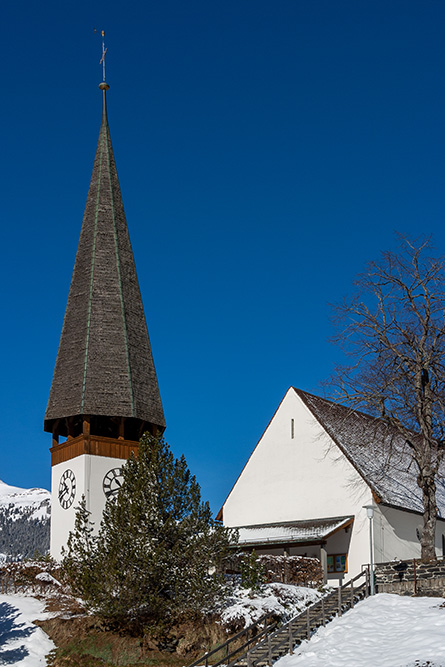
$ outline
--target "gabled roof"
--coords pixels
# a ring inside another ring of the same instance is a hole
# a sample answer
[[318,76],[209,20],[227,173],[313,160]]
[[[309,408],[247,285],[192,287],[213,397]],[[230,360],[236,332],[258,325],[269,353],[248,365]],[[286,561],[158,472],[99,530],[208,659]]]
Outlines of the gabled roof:
[[[297,389],[293,388],[296,393],[361,476],[365,480],[382,503],[399,508],[417,512],[423,512],[421,491],[417,484],[417,473],[416,466],[411,457],[408,445],[399,433],[377,418]],[[437,479],[437,504],[441,518],[445,516],[445,465],[441,469],[441,479]]]
[[103,89],[103,117],[73,273],[54,373],[45,419],[45,430],[50,430],[55,419],[77,415],[97,415],[136,418],[164,429],[165,423],[164,416],[126,220],[112,147],[106,109],[106,91]]
[[[417,484],[416,464],[412,461],[408,446],[397,431],[389,427],[382,420],[314,395],[291,386],[286,395],[293,391],[300,398],[323,429],[330,437],[368,485],[379,502],[395,508],[419,513],[423,513],[421,491]],[[436,500],[440,518],[445,519],[445,461],[440,467],[440,474],[436,482]],[[224,505],[242,474],[242,470],[215,519],[223,520]],[[265,430],[266,432],[280,408],[284,397]],[[264,432],[254,450],[258,446],[264,436]],[[243,469],[248,465],[253,451]]]

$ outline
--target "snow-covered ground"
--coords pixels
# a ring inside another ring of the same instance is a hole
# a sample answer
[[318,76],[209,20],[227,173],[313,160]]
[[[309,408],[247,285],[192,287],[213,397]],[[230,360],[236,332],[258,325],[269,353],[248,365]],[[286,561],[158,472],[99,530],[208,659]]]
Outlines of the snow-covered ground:
[[320,628],[310,641],[304,641],[292,656],[285,656],[276,663],[276,667],[369,667],[445,667],[445,602],[443,598],[415,598],[386,594],[379,594],[359,603],[342,617],[335,619],[324,628]]
[[[304,641],[292,656],[286,656],[277,662],[273,667],[363,667],[445,667],[445,600],[441,598],[414,598],[385,594],[380,594],[359,603],[356,607],[319,630],[310,641]],[[15,595],[0,595],[0,665],[16,665],[20,667],[45,667],[46,661],[45,656],[55,647],[52,641],[32,622],[49,616],[43,611],[44,603],[30,597]],[[266,595],[261,596],[262,602],[254,598],[239,599],[231,608],[232,618],[241,618],[249,623],[252,618],[268,609],[278,612],[281,604],[304,608],[310,600],[303,589],[288,592],[290,598],[286,604],[285,593],[287,587],[280,584],[281,592],[268,590]]]
[[235,586],[227,606],[221,614],[221,621],[226,627],[241,628],[248,627],[266,613],[270,613],[284,620],[289,619],[323,596],[322,594],[314,589],[279,583],[272,583],[262,586],[261,592],[254,593],[240,586]]
[[0,595],[0,665],[13,665],[19,667],[42,667],[47,664],[45,657],[55,646],[42,629],[32,624],[36,620],[42,620],[49,615],[44,612],[44,603],[34,598],[15,595]]

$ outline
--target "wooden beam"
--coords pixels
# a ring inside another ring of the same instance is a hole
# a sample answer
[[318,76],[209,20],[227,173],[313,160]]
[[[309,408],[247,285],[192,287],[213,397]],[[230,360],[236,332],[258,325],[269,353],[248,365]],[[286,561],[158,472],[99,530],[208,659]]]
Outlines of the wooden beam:
[[52,445],[53,447],[59,444],[59,428],[60,420],[58,419],[54,421],[52,431]]
[[68,417],[67,419],[66,417],[67,433],[67,440],[71,440],[73,437],[73,421],[72,417]]
[[90,415],[84,415],[83,418],[83,435],[90,435],[91,429],[91,422]]

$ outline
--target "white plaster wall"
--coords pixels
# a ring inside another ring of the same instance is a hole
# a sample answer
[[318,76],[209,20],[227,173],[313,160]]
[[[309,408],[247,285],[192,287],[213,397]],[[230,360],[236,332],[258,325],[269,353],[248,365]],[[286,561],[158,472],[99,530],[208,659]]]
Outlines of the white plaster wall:
[[[374,503],[370,494],[365,503],[360,503],[360,506],[356,505],[355,519],[352,528],[352,532],[350,546],[348,556],[348,571],[343,580],[348,580],[354,577],[362,571],[364,566],[370,563],[369,519],[367,517],[367,512],[362,505]],[[335,545],[331,545],[329,539],[328,544],[329,545],[328,554],[330,548],[334,551]],[[333,583],[329,580],[335,575],[328,575],[329,582]]]
[[[416,527],[422,527],[423,521],[423,516],[382,505],[379,505],[374,516],[375,559],[376,563],[391,561],[397,559],[419,558],[421,553],[420,543],[416,534]],[[442,534],[445,534],[445,521],[438,520],[436,528],[436,552],[438,556],[442,556]]]
[[[57,560],[60,560],[62,546],[66,546],[69,533],[74,528],[75,514],[75,508],[78,504],[84,491],[85,485],[85,456],[80,456],[52,467],[51,494],[51,533],[50,550],[51,556]],[[63,509],[59,503],[58,494],[60,479],[64,472],[69,469],[72,470],[76,479],[76,493],[73,504],[67,509]]]
[[[294,390],[290,388],[228,497],[223,507],[223,523],[228,526],[238,526],[297,520],[303,520],[351,515],[355,516],[349,555],[349,576],[360,573],[361,565],[369,562],[368,520],[363,505],[372,503],[370,489],[337,447],[328,437]],[[294,419],[294,438],[291,437],[291,419]]]
[[[235,526],[326,517],[334,517],[352,514],[357,505],[363,505],[369,498],[369,488],[352,466],[322,430],[318,423],[294,391],[290,388],[224,504],[223,513],[224,525]],[[291,419],[294,419],[294,439],[291,438]]]
[[[74,527],[76,509],[83,494],[85,495],[87,509],[92,513],[90,518],[98,530],[106,500],[102,486],[103,479],[106,473],[113,468],[120,467],[126,462],[122,459],[88,455],[82,455],[68,461],[52,467],[51,498],[52,507],[51,524],[51,534],[50,553],[53,558],[60,561],[62,545],[66,547],[69,533]],[[60,479],[66,469],[71,469],[76,477],[76,494],[73,504],[67,509],[62,508],[58,499],[58,491]]]
[[85,467],[86,473],[85,478],[86,482],[85,487],[86,506],[91,513],[90,520],[95,523],[95,528],[98,529],[101,519],[106,500],[103,490],[103,480],[107,472],[114,468],[121,468],[126,462],[126,460],[115,458],[110,458],[101,456],[85,455]]

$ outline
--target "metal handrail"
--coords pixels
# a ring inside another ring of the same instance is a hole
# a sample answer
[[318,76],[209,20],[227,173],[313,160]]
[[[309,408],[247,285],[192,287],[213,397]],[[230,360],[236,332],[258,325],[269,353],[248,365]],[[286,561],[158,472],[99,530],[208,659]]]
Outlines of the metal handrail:
[[215,665],[211,666],[216,667],[216,665],[226,664],[226,667],[231,667],[237,664],[239,658],[233,661],[225,662],[230,658],[231,658],[237,654],[248,646],[253,642],[257,642],[262,636],[270,634],[270,628],[276,627],[277,623],[274,622],[259,633],[253,637],[244,644],[239,647],[234,651],[226,656],[226,658]]
[[[258,638],[262,636],[277,624],[276,620],[274,620],[267,626],[267,619],[274,619],[270,613],[266,613],[259,618],[256,622],[232,636],[225,642],[214,649],[202,655],[190,665],[187,667],[196,667],[203,664],[207,667],[209,667],[208,658],[226,648],[226,653],[225,657],[212,665],[212,667],[218,667],[222,664],[227,664],[228,658],[232,657],[237,654],[241,650],[253,642],[257,642]],[[239,647],[230,653],[228,649],[230,644],[241,638],[243,636],[247,636],[247,641]],[[253,636],[249,639],[249,635],[254,629],[258,629],[262,623],[266,623],[266,626],[258,633]]]
[[[339,587],[337,593],[336,591],[325,597],[318,600],[284,624],[277,630],[269,634],[266,639],[259,643],[255,648],[256,651],[260,650],[260,655],[255,658],[247,652],[244,656],[240,656],[240,659],[246,656],[248,667],[254,667],[257,662],[267,656],[269,665],[272,665],[272,640],[277,638],[287,630],[288,634],[278,644],[274,644],[274,649],[280,648],[287,643],[291,653],[293,646],[292,625],[302,619],[306,613],[307,633],[308,639],[310,635],[311,626],[310,621],[310,615],[317,607],[321,606],[323,613],[323,624],[324,622],[324,605],[338,595],[339,603],[339,615],[341,615],[341,610],[342,606],[341,595],[343,591],[349,588],[351,589],[351,607],[353,606],[354,588],[353,583],[365,575],[365,583],[355,589],[355,593],[365,587],[365,596],[368,593],[369,575],[367,568],[345,584]],[[237,663],[232,663],[232,666]]]
[[[271,664],[271,641],[287,630],[288,634],[279,643],[274,645],[274,649],[279,648],[288,642],[290,653],[293,647],[293,641],[292,626],[302,620],[306,614],[307,636],[310,637],[310,614],[318,607],[322,608],[323,625],[325,621],[325,605],[338,596],[339,600],[338,611],[340,616],[342,611],[342,592],[350,589],[351,608],[353,606],[354,594],[361,590],[365,586],[365,594],[368,595],[369,577],[369,571],[367,568],[327,596],[320,599],[310,605],[276,630],[277,623],[276,619],[268,625],[267,620],[273,618],[271,614],[265,614],[253,624],[237,633],[222,644],[201,656],[187,667],[197,667],[202,664],[206,667],[218,667],[222,665],[233,667],[239,663],[244,657],[247,661],[248,667],[254,667],[259,660],[264,658],[265,653],[261,649],[265,647],[269,664]],[[210,657],[224,650],[226,649],[224,657],[210,666],[208,661]],[[229,645],[237,640],[246,635],[246,641],[232,651],[229,650]],[[365,583],[354,589],[354,583],[363,576],[367,577]],[[253,643],[255,652],[260,650],[260,656],[254,659],[249,648]],[[261,630],[249,639],[249,634],[256,630]],[[261,623],[265,623],[265,627],[260,629]],[[247,652],[238,654],[247,648]],[[237,655],[236,660],[229,660]],[[265,637],[261,642],[257,641],[263,637]]]

